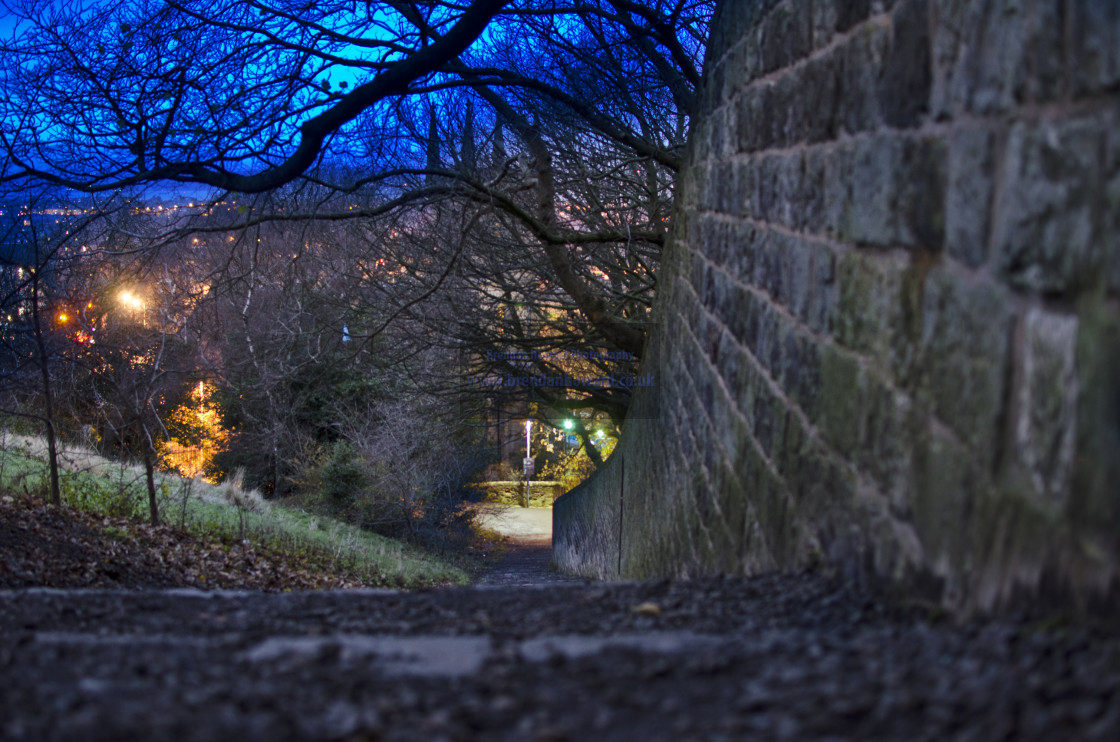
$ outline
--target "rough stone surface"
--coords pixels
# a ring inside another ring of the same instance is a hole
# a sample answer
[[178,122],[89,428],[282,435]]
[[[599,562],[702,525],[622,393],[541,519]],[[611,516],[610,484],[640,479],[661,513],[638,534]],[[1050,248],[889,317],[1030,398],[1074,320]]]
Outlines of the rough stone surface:
[[277,594],[187,590],[121,591],[32,589],[0,592],[0,738],[14,742],[216,740],[283,742],[287,740],[610,740],[895,740],[1054,739],[1115,740],[1120,733],[1120,641],[1093,628],[1070,628],[1055,616],[951,626],[927,606],[894,606],[819,575],[801,574],[743,579],[524,587],[482,587],[408,592],[365,590]]
[[660,276],[656,328],[642,361],[659,385],[639,394],[616,455],[605,471],[555,502],[556,559],[565,570],[598,577],[690,576],[794,568],[825,560],[850,578],[925,598],[962,613],[1009,608],[1025,601],[1054,601],[1086,612],[1119,610],[1120,596],[1120,258],[1120,5],[1099,1],[951,0],[726,2],[720,2],[699,113],[678,192],[678,212]]

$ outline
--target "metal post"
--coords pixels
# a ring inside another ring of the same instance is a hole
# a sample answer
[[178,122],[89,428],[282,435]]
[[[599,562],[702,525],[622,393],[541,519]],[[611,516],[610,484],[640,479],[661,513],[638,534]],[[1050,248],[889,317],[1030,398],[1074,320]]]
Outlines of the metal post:
[[532,457],[530,452],[531,438],[531,419],[526,419],[526,456],[524,462],[524,471],[526,484],[525,491],[524,508],[530,508],[530,479],[533,473]]

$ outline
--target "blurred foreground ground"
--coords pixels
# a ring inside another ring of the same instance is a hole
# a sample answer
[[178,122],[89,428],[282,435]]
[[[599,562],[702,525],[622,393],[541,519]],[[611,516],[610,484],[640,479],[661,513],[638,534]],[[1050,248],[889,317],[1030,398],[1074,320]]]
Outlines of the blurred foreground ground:
[[11,740],[552,740],[929,739],[1120,739],[1120,642],[1107,635],[1028,623],[930,624],[928,611],[894,609],[817,576],[804,574],[742,580],[447,588],[416,592],[361,590],[279,594],[177,590],[125,591],[28,589],[0,591],[0,738]]
[[[3,740],[422,740],[867,740],[1120,739],[1120,643],[1113,630],[1071,627],[1060,616],[951,626],[927,608],[893,606],[815,574],[773,575],[752,579],[602,584],[566,577],[549,570],[551,510],[485,507],[484,525],[508,536],[508,545],[474,587],[405,591],[367,589],[278,593],[171,588],[177,572],[160,573],[159,553],[146,551],[143,564],[114,563],[99,541],[77,549],[72,531],[96,525],[74,520],[65,539],[44,531],[57,514],[46,513],[4,534],[38,544],[42,584],[89,585],[62,577],[100,553],[97,563],[140,590],[31,588],[13,578],[0,593],[0,734]],[[3,563],[10,577],[23,568],[9,555]]]

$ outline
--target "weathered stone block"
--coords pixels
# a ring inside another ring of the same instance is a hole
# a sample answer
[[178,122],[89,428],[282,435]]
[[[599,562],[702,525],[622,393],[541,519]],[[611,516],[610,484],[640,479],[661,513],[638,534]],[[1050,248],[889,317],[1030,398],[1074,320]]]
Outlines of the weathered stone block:
[[711,187],[710,196],[712,208],[722,214],[732,214],[736,212],[739,191],[737,181],[737,171],[733,163],[728,161],[722,161],[716,163],[711,170]]
[[835,30],[842,32],[847,30],[868,17],[873,4],[871,0],[850,0],[849,2],[829,3],[823,3],[834,7],[830,14],[835,18]]
[[697,170],[693,177],[693,188],[691,193],[693,201],[692,205],[701,209],[706,209],[713,199],[711,192],[712,182],[711,168],[706,165],[701,165]]
[[837,120],[834,129],[843,129],[852,134],[876,128],[881,120],[879,105],[879,80],[889,42],[888,27],[877,23],[869,23],[859,28],[843,48],[841,77],[837,98]]
[[914,445],[913,416],[914,412],[913,403],[907,395],[893,388],[879,375],[869,371],[867,379],[865,436],[854,459],[857,467],[868,477],[887,500],[893,517],[909,520],[914,482],[912,460]]
[[[686,267],[682,270],[682,278],[688,280],[696,294],[703,300],[704,294],[704,286],[708,269],[708,265],[701,255],[693,253],[689,255],[686,263]],[[708,235],[712,234],[712,230],[703,230],[702,234]]]
[[734,125],[734,118],[737,114],[736,107],[728,105],[724,105],[714,110],[709,115],[714,124],[711,142],[711,155],[717,167],[727,167],[726,159],[736,152],[738,143]]
[[997,452],[1010,358],[1009,349],[1013,315],[1009,297],[997,287],[989,285],[966,285],[955,280],[952,275],[940,269],[933,269],[928,276],[924,291],[922,345],[919,366],[922,370],[923,381],[933,405],[932,413],[947,424],[972,450],[974,459],[989,467]]
[[1105,265],[1105,277],[1108,291],[1114,295],[1120,297],[1120,111],[1111,116],[1102,119],[1107,131],[1107,152],[1104,165],[1104,176],[1106,180],[1103,192],[1101,211],[1101,233],[1097,238],[1100,242],[1100,247]]
[[754,152],[766,146],[768,130],[764,123],[764,114],[765,100],[769,84],[765,83],[754,85],[743,92],[737,99],[735,104],[738,110],[737,119],[741,124],[736,133],[738,151],[746,153]]
[[720,345],[720,360],[714,364],[724,383],[713,385],[715,392],[715,403],[711,411],[712,432],[714,437],[710,444],[720,446],[718,454],[722,463],[728,460],[737,450],[740,421],[733,401],[728,394],[729,382],[736,379],[740,372],[731,369],[729,364],[723,362],[723,358],[734,359],[737,354],[733,342],[728,343],[728,336],[724,332]]
[[1065,26],[1062,0],[984,0],[980,2],[965,0],[943,0],[940,4],[937,27],[934,31],[935,76],[931,106],[937,116],[950,116],[955,111],[967,110],[979,113],[996,113],[1028,101],[1049,101],[1061,96],[1065,90],[1064,47]]
[[838,301],[834,321],[834,336],[837,342],[849,349],[887,358],[893,328],[900,326],[901,297],[901,266],[894,261],[880,260],[878,256],[860,253],[849,253],[840,258],[838,268]]
[[826,183],[827,154],[823,148],[815,147],[804,152],[801,161],[801,172],[799,200],[801,205],[796,226],[801,230],[816,234],[823,234],[827,228],[826,219],[826,203],[828,199]]
[[709,241],[698,247],[697,253],[712,263],[715,267],[727,270],[727,266],[734,263],[741,251],[740,238],[740,230],[735,222],[723,219],[713,219],[713,227],[710,232]]
[[947,150],[944,142],[938,138],[925,137],[917,139],[905,139],[902,145],[901,165],[896,182],[897,194],[895,206],[897,220],[895,228],[897,242],[905,246],[930,251],[938,251],[943,247],[945,224],[945,194],[946,188]]
[[1062,503],[1069,494],[1069,483],[1074,464],[1078,389],[1075,365],[1075,351],[1078,328],[1077,316],[1058,315],[1033,307],[1023,316],[1021,370],[1016,391],[1015,453],[1030,479],[1034,496],[1046,501]]
[[782,247],[782,261],[786,277],[785,284],[788,288],[780,299],[790,313],[804,321],[809,315],[811,298],[814,288],[814,255],[822,248],[795,237],[787,236]]
[[796,453],[796,464],[783,471],[791,502],[800,517],[802,530],[800,542],[788,549],[787,560],[805,556],[810,543],[818,550],[837,560],[837,565],[852,552],[845,540],[850,534],[850,514],[857,486],[855,474],[844,461],[828,450],[819,437],[797,438],[801,443]]
[[851,354],[830,345],[821,349],[820,362],[821,385],[819,411],[815,421],[826,439],[842,456],[849,458],[853,456],[863,439],[866,414],[866,392],[867,382],[864,371],[859,361]]
[[760,314],[763,310],[763,305],[748,289],[740,285],[732,287],[732,296],[735,303],[734,310],[727,315],[726,321],[728,329],[739,344],[749,349],[753,348],[757,339]]
[[781,297],[783,290],[783,276],[781,260],[781,236],[773,231],[766,231],[762,235],[757,245],[755,265],[751,283],[765,291],[772,297]]
[[[972,512],[977,494],[970,471],[973,467],[967,448],[951,437],[927,427],[919,445],[914,450],[915,489],[912,510],[912,520],[926,553],[926,561],[938,575],[947,576],[967,570],[973,535]],[[962,587],[955,583],[947,596],[955,606],[960,599]]]
[[753,274],[757,252],[757,244],[761,238],[760,230],[748,223],[741,223],[731,237],[731,244],[735,247],[725,265],[729,273],[738,281],[746,281]]
[[944,238],[944,207],[947,158],[943,141],[931,138],[911,139],[885,135],[858,141],[852,155],[850,197],[842,192],[832,194],[833,198],[846,198],[840,224],[840,237],[860,244],[883,246],[895,245],[940,251]]
[[787,422],[788,412],[783,402],[773,391],[769,386],[761,386],[757,395],[753,431],[756,439],[765,454],[772,459],[781,453],[780,449],[781,443],[785,436],[785,429]]
[[[896,234],[895,224],[897,216],[894,207],[896,192],[896,177],[900,168],[902,155],[901,140],[888,136],[861,140],[856,144],[853,155],[851,177],[851,197],[845,204],[845,211],[841,234],[844,239],[859,243],[883,246],[889,246],[895,242]],[[833,194],[833,198],[842,197],[842,194]]]
[[741,219],[747,219],[756,218],[755,206],[752,202],[752,196],[757,192],[757,174],[752,160],[736,157],[733,166],[736,172],[735,176],[738,192],[735,201],[735,209],[728,215]]
[[1032,6],[1028,64],[1029,68],[1027,91],[1029,99],[1035,103],[1059,100],[1068,93],[1068,83],[1065,59],[1067,55],[1066,10],[1068,0],[1037,0]]
[[852,173],[854,149],[850,144],[844,143],[820,149],[823,167],[822,190],[827,194],[821,216],[823,230],[827,235],[842,239],[845,231],[846,216],[852,202]]
[[841,72],[840,55],[835,53],[824,58],[811,60],[800,74],[800,95],[804,103],[801,109],[801,120],[797,122],[798,130],[797,140],[813,143],[829,141],[835,138],[837,132],[838,116],[837,112],[840,105]]
[[756,156],[753,161],[755,166],[755,185],[758,196],[758,216],[760,220],[768,222],[774,221],[774,216],[780,207],[778,193],[777,172],[780,155],[767,154]]
[[896,6],[892,16],[890,39],[879,84],[878,104],[884,120],[889,125],[899,129],[917,126],[928,110],[931,85],[929,10],[927,0],[908,0]]
[[761,304],[762,309],[758,314],[757,333],[752,344],[747,345],[748,349],[767,373],[773,378],[777,375],[780,361],[780,347],[778,335],[780,326],[779,321],[772,307],[766,304]]
[[[814,48],[819,49],[829,44],[833,39],[838,29],[840,9],[836,3],[824,2],[812,3],[812,40]],[[846,3],[845,8],[853,3]]]
[[783,387],[806,416],[811,420],[818,416],[821,391],[821,372],[820,347],[815,339],[799,334],[793,334],[791,338],[791,343],[783,357]]
[[938,28],[934,30],[935,58],[938,63],[934,82],[933,111],[947,116],[958,110],[970,110],[982,113],[1006,110],[1022,97],[1026,81],[1027,67],[1025,60],[1030,39],[1027,4],[1024,0],[948,0],[942,2]]
[[1055,294],[1069,292],[1086,283],[1094,282],[1102,269],[1101,248],[1094,240],[1094,196],[1099,186],[1097,174],[1102,145],[1099,123],[1091,119],[1077,119],[1058,123],[1020,124],[1012,128],[1004,160],[1002,176],[1004,192],[995,216],[995,247],[999,269],[1014,286],[1042,293]]
[[759,389],[765,382],[744,351],[743,361],[744,365],[744,385],[736,391],[737,395],[736,404],[738,409],[745,419],[747,428],[753,440],[754,422],[754,412]]
[[929,271],[938,263],[938,256],[928,253],[916,252],[910,254],[909,263],[902,268],[897,280],[898,290],[893,296],[897,298],[899,303],[896,311],[891,314],[889,334],[889,352],[884,355],[880,353],[878,357],[886,361],[897,386],[912,392],[917,383],[923,360],[920,354],[923,329],[926,282]]
[[1103,0],[1074,0],[1070,3],[1072,32],[1068,35],[1072,42],[1070,71],[1073,79],[1074,91],[1079,96],[1089,95],[1117,85],[1120,81],[1120,4]]
[[749,79],[744,73],[748,51],[744,40],[740,40],[740,42],[731,47],[719,62],[727,70],[724,79],[724,86],[720,94],[720,101],[724,104],[734,98],[742,89],[745,85],[749,84]]
[[1074,522],[1084,527],[1096,542],[1096,548],[1111,556],[1120,553],[1120,495],[1116,492],[1120,477],[1120,383],[1120,313],[1100,295],[1089,295],[1079,302],[1075,360],[1077,396],[1077,427],[1074,471],[1067,509]]
[[822,334],[830,334],[838,304],[839,293],[836,277],[836,258],[829,248],[822,246],[817,246],[812,255],[813,262],[812,271],[813,278],[809,302],[803,319],[812,331]]
[[761,41],[762,72],[767,73],[787,66],[807,55],[811,47],[812,30],[811,3],[781,3],[767,16]]
[[987,244],[993,186],[992,174],[994,167],[993,153],[994,137],[990,132],[979,130],[965,130],[954,133],[949,145],[948,180],[945,211],[946,227],[946,251],[955,258],[972,267],[981,265],[987,260]]
[[802,157],[801,152],[783,153],[773,159],[773,172],[775,191],[777,202],[771,212],[771,219],[784,226],[795,229],[801,219],[802,207],[801,203]]

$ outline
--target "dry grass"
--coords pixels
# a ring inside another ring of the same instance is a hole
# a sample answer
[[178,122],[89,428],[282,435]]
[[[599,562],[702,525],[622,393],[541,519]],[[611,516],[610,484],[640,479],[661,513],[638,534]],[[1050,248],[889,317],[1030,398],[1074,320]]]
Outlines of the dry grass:
[[[345,523],[267,502],[258,491],[242,488],[241,477],[236,473],[220,485],[161,472],[156,477],[159,507],[163,522],[201,536],[252,541],[268,548],[315,555],[319,564],[324,556],[328,565],[370,577],[373,582],[407,587],[440,584],[465,584],[469,578],[464,571],[432,555],[398,541],[363,531]],[[147,504],[144,470],[138,465],[108,459],[89,448],[71,443],[64,445],[59,455],[64,499],[69,506],[112,515],[145,516]],[[47,445],[41,438],[0,431],[0,488],[8,492],[42,496],[47,490]]]

